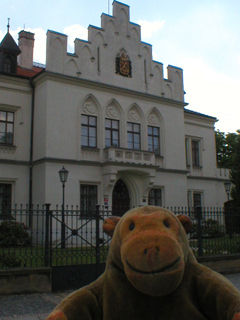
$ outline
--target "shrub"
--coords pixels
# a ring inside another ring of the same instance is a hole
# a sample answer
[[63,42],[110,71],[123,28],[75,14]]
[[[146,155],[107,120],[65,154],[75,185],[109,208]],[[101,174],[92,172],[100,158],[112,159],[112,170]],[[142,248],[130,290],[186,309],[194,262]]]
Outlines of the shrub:
[[[224,231],[224,227],[220,225],[219,225],[218,221],[210,219],[207,220],[202,222],[201,229],[201,237],[204,238],[216,238],[223,237],[225,233]],[[198,238],[198,224],[194,222],[191,234],[191,238]]]
[[3,221],[0,225],[0,245],[4,247],[17,246],[22,246],[29,245],[31,242],[31,237],[28,232],[28,228],[22,223],[13,221]]
[[6,254],[0,254],[0,268],[9,268],[20,267],[21,265],[21,259],[17,258],[17,256],[13,254],[12,255]]

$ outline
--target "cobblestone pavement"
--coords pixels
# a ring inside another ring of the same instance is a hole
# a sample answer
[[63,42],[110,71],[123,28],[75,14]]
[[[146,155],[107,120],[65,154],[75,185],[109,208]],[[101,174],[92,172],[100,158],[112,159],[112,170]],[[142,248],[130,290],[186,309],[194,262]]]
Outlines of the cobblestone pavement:
[[[18,295],[0,296],[0,320],[45,320],[47,316],[60,302],[65,297],[73,291],[65,291],[65,292],[33,294],[24,294]],[[225,275],[240,291],[240,273],[234,274]]]

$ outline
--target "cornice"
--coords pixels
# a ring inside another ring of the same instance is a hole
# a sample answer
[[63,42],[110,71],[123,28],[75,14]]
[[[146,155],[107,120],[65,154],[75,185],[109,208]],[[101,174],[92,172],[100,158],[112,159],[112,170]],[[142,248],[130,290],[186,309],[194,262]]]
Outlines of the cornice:
[[2,89],[6,91],[16,91],[20,92],[31,93],[32,91],[32,90],[29,79],[28,79],[17,77],[0,74],[0,89]]
[[169,173],[178,174],[182,174],[186,175],[188,172],[187,170],[173,169],[169,169],[159,168],[158,166],[157,172]]
[[73,77],[71,76],[45,71],[34,78],[34,82],[35,86],[37,86],[47,80],[58,82],[75,86],[90,88],[100,91],[104,91],[109,93],[120,94],[124,96],[128,96],[149,101],[151,101],[183,109],[183,108],[189,104],[187,103],[166,98],[165,98],[147,93],[145,93],[115,86],[112,85],[85,79]]
[[227,178],[210,177],[205,177],[191,176],[187,176],[187,179],[192,180],[210,181],[214,181],[223,182],[229,181],[229,179]]
[[0,163],[2,164],[13,165],[28,166],[30,165],[30,162],[28,161],[14,160],[4,159],[0,159]]

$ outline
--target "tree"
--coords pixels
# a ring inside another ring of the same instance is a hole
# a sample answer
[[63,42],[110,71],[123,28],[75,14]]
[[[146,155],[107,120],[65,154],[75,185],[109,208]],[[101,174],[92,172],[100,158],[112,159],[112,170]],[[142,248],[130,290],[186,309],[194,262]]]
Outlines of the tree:
[[233,165],[234,158],[235,156],[234,155],[237,143],[239,139],[239,135],[240,131],[237,131],[237,133],[230,133],[226,134],[217,130],[216,132],[215,130],[216,143],[217,159],[217,163],[218,167],[223,168],[227,168],[231,169]]
[[235,146],[234,147],[234,151],[232,155],[232,163],[230,173],[230,181],[232,182],[233,186],[231,192],[231,198],[232,196],[234,206],[239,207],[240,209],[240,130],[236,131],[238,132]]

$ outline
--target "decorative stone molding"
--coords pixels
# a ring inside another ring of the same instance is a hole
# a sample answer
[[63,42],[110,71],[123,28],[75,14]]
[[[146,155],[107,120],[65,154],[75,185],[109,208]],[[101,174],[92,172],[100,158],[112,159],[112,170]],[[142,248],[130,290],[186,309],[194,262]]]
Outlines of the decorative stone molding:
[[82,160],[91,161],[100,161],[100,150],[96,148],[84,147],[81,148]]
[[84,103],[83,108],[83,112],[87,114],[96,114],[96,107],[93,103],[92,101],[88,100]]
[[132,152],[125,152],[125,158],[128,159],[132,159]]
[[149,124],[155,126],[159,126],[160,124],[159,120],[156,113],[154,112],[150,114],[148,120]]
[[123,152],[121,151],[115,151],[115,157],[118,158],[123,158]]
[[135,160],[141,160],[141,153],[135,153],[134,156]]
[[135,122],[140,122],[140,115],[137,109],[136,108],[132,108],[129,112],[128,117],[129,120]]
[[149,161],[150,161],[150,154],[144,154],[143,157],[144,160]]
[[119,119],[119,113],[116,106],[114,104],[110,104],[107,108],[107,109],[106,113],[109,118]]
[[16,149],[16,146],[7,146],[1,145],[0,148],[0,153],[10,154],[14,154]]

